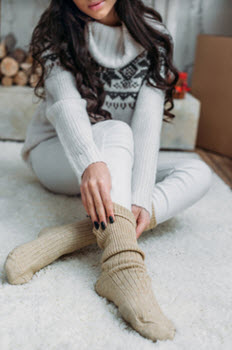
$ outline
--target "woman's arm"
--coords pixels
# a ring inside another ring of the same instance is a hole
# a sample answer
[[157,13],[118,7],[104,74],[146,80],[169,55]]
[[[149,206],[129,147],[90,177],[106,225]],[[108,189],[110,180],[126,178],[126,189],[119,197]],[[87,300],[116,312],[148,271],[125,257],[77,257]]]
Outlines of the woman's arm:
[[[55,64],[50,71],[49,75],[45,80],[45,90],[47,103],[46,114],[47,118],[55,128],[61,143],[80,184],[81,184],[81,177],[85,169],[92,163],[102,161],[105,163],[103,157],[93,139],[91,124],[89,118],[86,108],[86,100],[82,98],[75,85],[75,78],[73,74],[57,64]],[[50,60],[45,63],[49,68]]]
[[160,138],[163,115],[164,100],[165,94],[162,90],[146,85],[146,79],[140,89],[131,122],[131,126],[134,137],[134,160],[132,182],[132,204],[140,206],[146,209],[150,214],[150,219],[152,215],[152,192],[155,184],[158,155],[160,144]]
[[[152,218],[152,193],[155,183],[158,157],[163,116],[163,111],[165,99],[165,92],[159,89],[146,85],[146,79],[142,85],[137,98],[135,109],[132,117],[131,124],[134,136],[135,152],[135,156],[132,180],[132,204],[140,206],[146,209]],[[170,32],[164,23],[145,17],[148,24],[169,36],[170,41],[174,44],[173,39]],[[162,59],[161,60],[160,74],[164,78],[165,76],[165,68]],[[159,50],[163,51],[164,49],[159,47]],[[153,83],[155,82],[151,79]]]
[[[45,80],[45,89],[47,101],[47,105],[46,114],[48,119],[53,125],[56,130],[67,157],[76,175],[79,182],[82,201],[84,206],[94,225],[107,225],[107,218],[111,216],[114,220],[113,205],[110,195],[111,183],[111,175],[107,163],[94,141],[93,137],[91,123],[86,108],[86,100],[82,98],[76,87],[75,78],[72,73],[55,64],[50,71],[48,76]],[[88,166],[93,163],[97,163],[90,166]]]

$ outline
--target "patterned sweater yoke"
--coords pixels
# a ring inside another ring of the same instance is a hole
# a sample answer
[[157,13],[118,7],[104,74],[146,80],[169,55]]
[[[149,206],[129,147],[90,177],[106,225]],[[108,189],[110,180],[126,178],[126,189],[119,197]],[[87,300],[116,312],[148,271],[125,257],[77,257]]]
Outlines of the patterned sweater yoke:
[[[85,29],[85,37],[88,44],[89,52],[92,58],[97,64],[98,70],[97,75],[103,84],[106,95],[103,108],[112,113],[112,119],[120,119],[129,123],[131,119],[137,98],[138,93],[148,70],[149,64],[147,57],[147,50],[133,39],[123,21],[120,26],[111,27],[96,21],[88,23]],[[103,116],[90,116],[91,123],[95,123],[99,120],[104,120]]]

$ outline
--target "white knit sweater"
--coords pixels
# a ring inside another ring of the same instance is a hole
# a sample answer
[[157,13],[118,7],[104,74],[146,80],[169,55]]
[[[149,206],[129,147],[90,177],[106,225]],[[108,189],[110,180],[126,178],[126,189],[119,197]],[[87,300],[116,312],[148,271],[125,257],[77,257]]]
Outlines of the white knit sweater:
[[[152,216],[152,191],[155,183],[158,153],[160,144],[160,135],[163,116],[164,92],[158,89],[146,86],[145,77],[149,64],[144,48],[133,39],[124,23],[120,26],[109,26],[94,20],[86,26],[85,34],[88,45],[88,49],[92,57],[101,67],[101,79],[104,84],[104,89],[107,93],[102,107],[110,112],[113,119],[123,120],[132,127],[134,139],[134,160],[132,182],[132,203],[145,208]],[[95,121],[88,114],[86,108],[86,100],[82,98],[76,87],[74,75],[55,63],[51,61],[52,69],[45,81],[45,87],[46,99],[41,101],[36,110],[28,127],[25,141],[21,153],[22,158],[32,169],[28,159],[30,150],[44,140],[58,135],[67,157],[80,183],[83,172],[91,163],[99,161],[107,162],[93,140],[91,124]],[[149,22],[170,35],[166,27],[158,22],[149,19]]]

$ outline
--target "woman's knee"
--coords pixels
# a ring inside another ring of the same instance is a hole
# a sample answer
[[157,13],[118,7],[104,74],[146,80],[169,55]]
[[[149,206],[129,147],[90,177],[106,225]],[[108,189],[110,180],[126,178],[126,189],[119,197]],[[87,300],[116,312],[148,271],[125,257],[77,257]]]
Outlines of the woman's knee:
[[54,193],[61,194],[72,195],[76,195],[80,193],[80,187],[76,175],[71,167],[60,142],[58,138],[53,138],[45,141],[40,144],[35,148],[31,150],[30,155],[30,159],[32,167],[36,176],[42,185],[48,190]]
[[125,122],[120,120],[111,119],[96,123],[93,128],[93,133],[96,143],[104,143],[105,146],[109,145],[114,146],[119,146],[124,148],[128,150],[134,156],[134,143],[133,132],[129,124]]
[[199,170],[202,174],[202,180],[204,183],[206,191],[211,187],[213,179],[213,172],[209,165],[207,164],[202,160],[199,159],[195,161],[197,161],[197,165],[199,169]]
[[185,166],[186,167],[190,170],[190,174],[194,177],[195,180],[199,182],[200,186],[202,187],[202,191],[207,192],[210,188],[212,184],[213,177],[213,173],[211,169],[208,165],[207,163],[200,159],[192,159],[188,161]]

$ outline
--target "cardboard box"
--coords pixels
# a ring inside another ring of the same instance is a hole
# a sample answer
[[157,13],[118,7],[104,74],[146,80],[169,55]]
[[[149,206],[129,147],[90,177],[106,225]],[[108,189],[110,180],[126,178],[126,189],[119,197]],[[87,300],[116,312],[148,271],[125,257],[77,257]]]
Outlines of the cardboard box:
[[196,52],[192,80],[191,93],[201,101],[201,109],[196,145],[201,147],[227,156],[232,157],[232,37],[226,37],[200,34],[197,38]]

